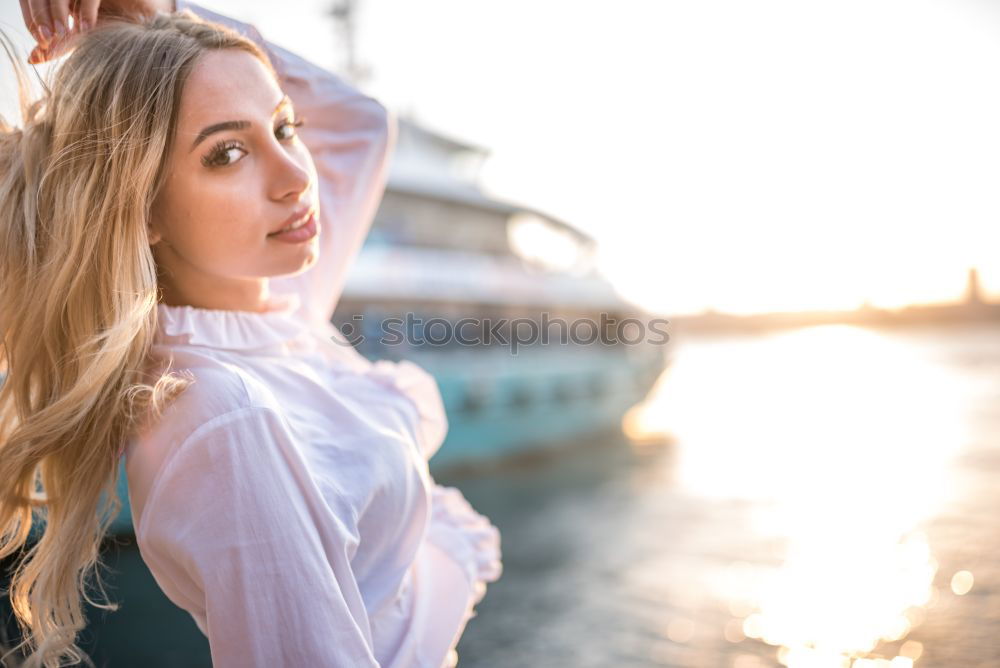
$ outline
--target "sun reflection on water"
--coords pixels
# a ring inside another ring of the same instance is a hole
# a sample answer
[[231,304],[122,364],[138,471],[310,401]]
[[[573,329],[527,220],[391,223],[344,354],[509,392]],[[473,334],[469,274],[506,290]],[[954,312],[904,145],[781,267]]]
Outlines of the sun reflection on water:
[[[949,375],[900,339],[857,327],[835,325],[810,328],[747,339],[703,341],[679,350],[664,382],[641,412],[629,417],[633,436],[667,432],[676,445],[676,474],[679,484],[694,497],[750,501],[753,533],[776,544],[775,564],[734,563],[717,586],[735,620],[723,630],[727,640],[756,639],[777,647],[777,661],[791,668],[901,668],[914,665],[922,651],[917,642],[904,642],[894,656],[873,655],[880,643],[903,641],[938,595],[933,583],[938,566],[920,525],[946,500],[948,465],[965,438],[960,389]],[[956,593],[971,586],[971,575],[956,574],[951,583]]]

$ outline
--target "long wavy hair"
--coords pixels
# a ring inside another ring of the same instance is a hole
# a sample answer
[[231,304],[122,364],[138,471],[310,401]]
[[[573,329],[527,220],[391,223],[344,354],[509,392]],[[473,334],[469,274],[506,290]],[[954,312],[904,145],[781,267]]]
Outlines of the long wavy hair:
[[85,590],[92,574],[104,595],[99,576],[101,543],[122,506],[116,492],[122,449],[130,436],[148,420],[160,417],[164,408],[194,380],[165,368],[153,371],[148,358],[157,324],[158,276],[148,237],[152,204],[163,183],[183,86],[200,55],[215,49],[241,49],[258,57],[274,75],[273,65],[259,46],[235,31],[185,12],[109,21],[82,35],[73,51],[53,67],[38,99],[31,100],[29,75],[9,37],[1,31],[4,48],[15,69],[22,125],[19,129],[0,116],[0,440],[0,560],[19,552],[8,592],[23,640],[4,657],[22,649],[25,668],[61,666],[64,660],[94,664],[74,641],[87,623],[80,599],[104,610],[118,610],[118,604],[92,601]]

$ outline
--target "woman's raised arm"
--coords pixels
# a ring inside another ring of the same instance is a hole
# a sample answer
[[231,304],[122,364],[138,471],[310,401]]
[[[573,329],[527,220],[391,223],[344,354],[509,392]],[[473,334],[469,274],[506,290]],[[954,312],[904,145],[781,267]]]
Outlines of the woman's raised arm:
[[272,293],[297,292],[302,298],[302,315],[317,325],[328,323],[341,296],[348,273],[367,235],[384,191],[390,157],[396,138],[396,120],[382,104],[351,86],[338,76],[263,38],[254,26],[216,13],[186,0],[177,0],[177,10],[188,9],[204,19],[234,28],[265,48],[281,79],[280,85],[292,100],[296,115],[306,119],[306,124],[299,129],[300,137],[312,154],[319,178],[320,222],[320,255],[316,265],[299,275],[271,279]]

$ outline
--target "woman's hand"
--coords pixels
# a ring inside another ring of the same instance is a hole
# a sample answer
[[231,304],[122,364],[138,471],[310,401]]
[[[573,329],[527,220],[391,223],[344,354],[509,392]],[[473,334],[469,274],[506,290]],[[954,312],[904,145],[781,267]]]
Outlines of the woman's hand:
[[[48,61],[71,48],[75,37],[110,18],[118,19],[154,15],[158,10],[169,13],[175,11],[175,0],[19,0],[24,21],[29,31],[38,43],[31,53],[28,62],[33,64]],[[69,23],[69,16],[73,17],[72,31]]]

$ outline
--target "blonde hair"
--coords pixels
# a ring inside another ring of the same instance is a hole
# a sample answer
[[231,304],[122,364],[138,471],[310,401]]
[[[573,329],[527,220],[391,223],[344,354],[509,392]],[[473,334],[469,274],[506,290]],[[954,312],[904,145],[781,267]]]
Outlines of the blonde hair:
[[0,560],[21,549],[42,524],[39,541],[24,553],[11,577],[10,600],[24,640],[14,649],[27,648],[24,667],[60,666],[64,660],[94,664],[74,642],[86,623],[80,598],[101,609],[118,610],[118,603],[99,604],[86,596],[89,574],[98,575],[100,546],[122,505],[115,490],[122,449],[128,438],[189,385],[194,378],[162,369],[154,373],[147,362],[157,324],[157,272],[148,237],[151,206],[163,183],[184,84],[199,56],[209,50],[233,48],[250,52],[275,72],[266,54],[254,42],[227,27],[204,21],[188,11],[109,22],[81,36],[75,49],[55,69],[39,100],[29,101],[28,78],[6,33],[3,46],[15,67],[23,128],[14,127],[0,116],[0,338],[0,412]]

